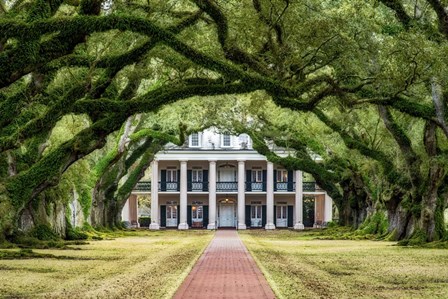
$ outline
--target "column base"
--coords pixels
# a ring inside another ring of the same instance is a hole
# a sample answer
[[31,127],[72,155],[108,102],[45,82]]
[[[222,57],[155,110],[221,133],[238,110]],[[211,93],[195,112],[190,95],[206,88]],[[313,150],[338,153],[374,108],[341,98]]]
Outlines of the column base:
[[276,229],[275,225],[272,223],[268,223],[265,225],[265,229],[268,230],[272,230]]
[[296,223],[294,226],[294,230],[304,230],[305,227],[304,226],[302,223]]
[[208,230],[215,230],[216,229],[216,225],[214,224],[208,224],[207,227]]
[[246,230],[247,229],[246,224],[238,224],[238,230]]
[[160,228],[159,224],[157,223],[152,223],[149,225],[149,229],[152,230],[159,230]]
[[189,229],[189,227],[187,223],[181,223],[178,225],[178,229],[181,230],[185,230]]

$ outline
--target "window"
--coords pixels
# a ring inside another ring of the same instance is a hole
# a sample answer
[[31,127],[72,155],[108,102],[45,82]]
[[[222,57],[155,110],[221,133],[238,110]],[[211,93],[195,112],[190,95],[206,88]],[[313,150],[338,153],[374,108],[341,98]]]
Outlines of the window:
[[286,170],[277,170],[277,182],[288,182],[288,171]]
[[263,180],[263,173],[262,169],[252,169],[252,182],[262,182]]
[[231,145],[231,136],[227,134],[223,134],[225,135],[222,135],[222,146],[225,147],[230,147]]
[[170,219],[177,219],[177,206],[173,206],[169,205],[168,207],[167,205],[167,218]]
[[177,174],[177,169],[173,168],[167,168],[166,175],[166,182],[176,182],[178,181]]
[[193,147],[198,147],[200,146],[199,137],[199,133],[194,133],[190,135],[190,146]]
[[261,216],[262,210],[262,209],[261,205],[252,205],[251,208],[251,218],[254,219],[261,219],[262,215]]
[[193,168],[192,171],[192,182],[203,182],[203,170],[200,168]]
[[203,206],[193,206],[192,209],[192,217],[193,221],[197,220],[201,220],[202,222],[203,216]]
[[276,210],[277,217],[275,218],[280,219],[287,219],[287,206],[277,206],[276,208],[277,212]]

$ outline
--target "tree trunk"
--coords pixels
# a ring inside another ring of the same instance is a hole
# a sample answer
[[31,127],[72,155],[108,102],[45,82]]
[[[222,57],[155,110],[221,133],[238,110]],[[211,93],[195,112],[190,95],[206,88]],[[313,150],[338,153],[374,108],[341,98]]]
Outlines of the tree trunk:
[[404,194],[400,192],[395,192],[390,199],[385,202],[385,207],[386,207],[389,225],[388,230],[390,240],[401,240],[412,234],[414,230],[412,216],[409,209],[403,207],[403,200]]
[[353,176],[341,182],[340,184],[343,190],[343,199],[340,205],[339,210],[339,221],[340,225],[351,226],[356,229],[364,222],[368,215],[368,210],[370,198],[366,191],[362,178],[359,174],[354,174]]
[[439,188],[445,178],[446,172],[444,165],[436,158],[439,153],[437,144],[436,125],[432,122],[427,122],[425,127],[424,142],[426,151],[430,159],[433,159],[430,164],[424,191],[421,201],[421,210],[419,222],[418,221],[419,230],[424,234],[425,240],[429,242],[438,240],[444,237],[445,232],[443,220],[443,207],[444,209],[443,199],[439,199]]

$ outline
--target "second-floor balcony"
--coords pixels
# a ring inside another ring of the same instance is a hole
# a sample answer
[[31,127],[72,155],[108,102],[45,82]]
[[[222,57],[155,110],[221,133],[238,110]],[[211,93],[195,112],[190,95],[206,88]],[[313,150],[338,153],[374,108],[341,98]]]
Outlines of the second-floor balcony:
[[[238,192],[238,182],[216,182],[216,192]],[[180,191],[180,182],[164,182],[158,182],[158,188],[159,192],[176,192]],[[295,192],[296,182],[274,182],[274,192]],[[209,182],[192,182],[188,182],[187,190],[190,192],[209,192]],[[245,192],[266,192],[266,182],[249,182],[245,182]],[[142,192],[147,192],[151,191],[151,181],[141,181],[136,184],[133,191]],[[315,182],[303,182],[303,192],[316,192],[323,191]]]
[[161,181],[163,182],[159,182],[159,191],[163,191],[172,192],[180,191],[180,183],[178,182],[173,182]]
[[295,191],[295,182],[275,182],[274,185],[274,191],[278,191],[289,192]]
[[237,192],[238,190],[238,182],[217,182],[216,185],[216,191],[219,192]]

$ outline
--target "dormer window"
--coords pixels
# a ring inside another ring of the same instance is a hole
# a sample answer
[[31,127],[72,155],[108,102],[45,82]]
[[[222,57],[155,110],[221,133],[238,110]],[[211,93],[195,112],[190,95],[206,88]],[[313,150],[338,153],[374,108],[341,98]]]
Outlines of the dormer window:
[[231,145],[231,136],[228,134],[223,134],[222,137],[222,147],[230,147]]
[[190,147],[199,147],[200,145],[199,133],[194,133],[190,135]]

